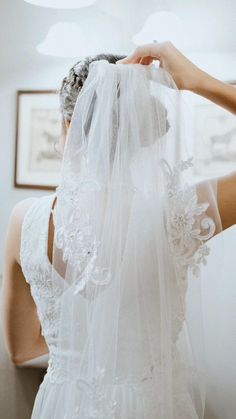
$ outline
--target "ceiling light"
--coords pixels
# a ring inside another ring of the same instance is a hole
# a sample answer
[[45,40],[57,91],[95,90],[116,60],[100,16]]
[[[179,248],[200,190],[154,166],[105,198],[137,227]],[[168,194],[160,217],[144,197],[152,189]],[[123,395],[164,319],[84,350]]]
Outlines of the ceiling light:
[[61,9],[77,9],[89,6],[95,3],[97,1],[95,0],[24,0],[28,3],[39,6],[43,7]]
[[89,14],[78,22],[60,22],[52,26],[44,40],[37,46],[37,51],[43,54],[60,57],[81,58],[85,56],[101,53],[125,54],[126,52],[127,35],[124,27],[121,21],[113,16],[111,16],[98,10],[93,9]]
[[60,57],[82,57],[93,53],[93,49],[91,44],[89,43],[84,34],[78,25],[74,23],[70,22],[59,22],[51,27],[44,41],[37,46],[37,50],[42,54]]
[[172,41],[176,46],[181,47],[184,40],[184,31],[182,22],[178,16],[171,12],[163,12],[165,11],[155,13],[149,16],[140,32],[135,35],[132,39],[135,44],[138,45],[149,43],[151,43],[154,41],[161,42],[168,41]]

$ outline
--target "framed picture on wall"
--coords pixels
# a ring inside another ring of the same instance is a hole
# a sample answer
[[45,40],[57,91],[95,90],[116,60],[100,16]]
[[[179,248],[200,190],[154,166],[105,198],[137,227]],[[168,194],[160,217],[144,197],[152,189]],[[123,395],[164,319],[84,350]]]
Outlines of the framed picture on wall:
[[58,185],[61,161],[61,157],[56,148],[61,136],[61,115],[59,109],[59,101],[57,92],[53,90],[43,90],[27,91],[17,91],[17,112],[16,135],[15,168],[15,187],[38,189],[45,189],[49,190],[54,189]]
[[[195,108],[194,133],[194,145],[195,167],[195,175],[203,178],[215,177],[223,175],[235,170],[236,166],[236,120],[235,116],[223,108],[205,100],[201,103],[196,104]],[[236,82],[230,83],[236,87]]]

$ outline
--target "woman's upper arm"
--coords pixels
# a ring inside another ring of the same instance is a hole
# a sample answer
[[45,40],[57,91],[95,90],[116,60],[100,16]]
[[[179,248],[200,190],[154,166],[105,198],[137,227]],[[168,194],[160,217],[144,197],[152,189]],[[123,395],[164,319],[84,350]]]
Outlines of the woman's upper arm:
[[207,209],[206,214],[211,218],[212,218],[215,224],[215,235],[226,229],[236,224],[236,171],[230,174],[217,179],[213,179],[201,182],[197,184],[197,193],[199,202],[208,202],[209,206]]
[[4,329],[7,346],[11,357],[14,363],[18,364],[46,352],[46,343],[42,342],[40,322],[39,321],[35,304],[31,295],[30,288],[25,279],[20,264],[21,228],[24,216],[29,206],[33,203],[32,199],[21,202],[14,208],[10,217],[6,239],[2,296],[3,300],[3,309]]
[[227,229],[236,223],[236,172],[235,172],[218,179],[217,198],[218,205],[222,226],[223,230]]

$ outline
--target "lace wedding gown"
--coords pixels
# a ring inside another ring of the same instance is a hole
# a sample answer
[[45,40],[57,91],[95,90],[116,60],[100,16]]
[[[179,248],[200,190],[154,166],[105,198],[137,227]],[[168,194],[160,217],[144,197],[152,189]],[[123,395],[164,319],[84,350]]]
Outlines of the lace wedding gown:
[[[33,409],[32,419],[77,419],[76,408],[64,415],[64,402],[70,395],[70,382],[74,383],[76,368],[76,356],[74,360],[74,366],[71,370],[71,375],[63,365],[65,354],[57,355],[56,340],[58,324],[58,317],[57,308],[64,285],[59,276],[57,284],[52,284],[52,266],[48,258],[48,231],[50,214],[55,195],[53,194],[36,200],[26,213],[22,228],[21,255],[21,264],[24,275],[31,288],[32,296],[35,302],[42,329],[42,333],[47,343],[49,350],[49,365],[43,381],[40,386]],[[186,389],[182,378],[183,366],[178,364],[178,358],[176,358],[175,383],[175,408],[174,419],[198,419],[193,403]],[[152,394],[152,374],[154,367],[158,369],[158,364],[147,370],[136,389],[141,396],[145,394],[150,403],[147,407],[147,419],[163,419],[159,416],[158,395]],[[133,415],[134,407],[132,403],[132,390],[127,382],[126,384],[117,386],[116,398],[121,405],[125,406],[125,414],[130,411],[129,419],[138,419]],[[179,312],[177,303],[173,315],[176,319],[176,334],[180,329],[184,319],[184,313]],[[152,297],[151,289],[149,295],[150,306],[156,302]],[[117,418],[122,419],[122,410]],[[177,351],[172,357],[177,356]],[[96,413],[93,418],[97,418]]]

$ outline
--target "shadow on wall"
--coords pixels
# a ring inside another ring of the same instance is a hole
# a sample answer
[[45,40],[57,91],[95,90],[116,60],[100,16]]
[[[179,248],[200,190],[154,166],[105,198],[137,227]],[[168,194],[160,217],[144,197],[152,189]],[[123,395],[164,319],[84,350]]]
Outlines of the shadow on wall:
[[44,370],[34,368],[16,368],[11,362],[6,351],[1,326],[0,333],[0,419],[30,419],[34,401],[38,388],[43,376]]

